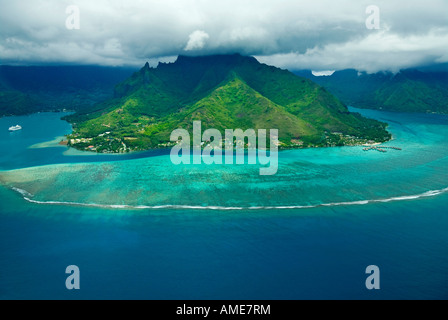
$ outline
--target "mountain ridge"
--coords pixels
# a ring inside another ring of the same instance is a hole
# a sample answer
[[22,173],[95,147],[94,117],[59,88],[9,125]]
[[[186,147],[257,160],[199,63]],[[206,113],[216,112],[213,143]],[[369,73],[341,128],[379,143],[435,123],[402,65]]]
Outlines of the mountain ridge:
[[114,86],[129,77],[134,70],[129,68],[100,67],[96,66],[13,66],[1,65],[0,70],[0,117],[11,115],[23,115],[37,112],[48,111],[72,110],[76,111],[91,107],[112,97]]
[[361,108],[384,110],[388,111],[407,112],[436,113],[448,114],[448,72],[442,71],[437,72],[433,70],[424,72],[417,69],[407,69],[395,74],[388,72],[382,72],[371,74],[361,73],[353,69],[337,71],[332,75],[319,77],[315,76],[308,70],[296,71],[295,74],[309,79],[319,84],[324,87],[346,104]]
[[204,121],[203,130],[213,127],[218,130],[233,129],[280,129],[280,140],[283,147],[300,147],[350,145],[365,143],[369,141],[382,142],[390,139],[390,134],[385,130],[386,125],[375,120],[367,119],[358,114],[350,113],[345,105],[324,89],[310,80],[296,76],[290,72],[259,63],[255,58],[236,54],[196,57],[180,56],[176,62],[167,64],[161,63],[155,68],[151,68],[148,64],[115,87],[114,98],[106,101],[85,112],[81,112],[66,118],[73,124],[74,132],[69,138],[69,143],[76,148],[101,152],[125,152],[170,146],[169,138],[172,131],[179,128],[190,128],[194,120]]

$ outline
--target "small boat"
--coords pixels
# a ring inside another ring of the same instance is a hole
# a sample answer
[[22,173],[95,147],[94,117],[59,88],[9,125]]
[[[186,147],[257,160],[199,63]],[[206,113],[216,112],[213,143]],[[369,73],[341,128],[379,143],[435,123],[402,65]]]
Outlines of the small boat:
[[19,125],[15,125],[17,126],[13,126],[9,128],[9,132],[10,130],[11,132],[20,130],[23,128]]

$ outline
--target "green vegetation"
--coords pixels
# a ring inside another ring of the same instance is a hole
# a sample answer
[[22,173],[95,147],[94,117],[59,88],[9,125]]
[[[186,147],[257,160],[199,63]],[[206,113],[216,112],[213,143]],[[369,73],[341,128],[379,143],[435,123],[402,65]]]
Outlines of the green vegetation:
[[81,66],[46,66],[34,67],[0,66],[0,116],[21,115],[44,111],[80,110],[94,106],[100,102],[109,99],[113,96],[113,90],[116,83],[122,81],[131,75],[132,71],[126,68],[121,68]]
[[127,80],[116,86],[115,97],[84,112],[80,112],[66,119],[73,124],[74,132],[69,137],[69,144],[75,148],[100,152],[124,152],[171,146],[170,135],[175,129],[182,128],[191,131],[193,121],[202,121],[202,130],[214,128],[224,132],[225,129],[279,129],[279,139],[283,148],[345,145],[353,145],[371,142],[383,142],[389,140],[391,136],[386,130],[386,124],[351,113],[342,103],[324,89],[311,81],[297,76],[287,71],[261,64],[255,58],[236,55],[224,55],[201,57],[179,57],[174,64],[161,64],[154,70],[147,65]]
[[310,73],[302,72],[296,74],[305,76],[311,79],[325,88],[345,103],[360,108],[364,108],[403,112],[411,112],[434,113],[448,114],[448,72],[423,72],[416,70],[404,70],[396,74],[388,73],[366,74],[360,74],[354,70],[339,71],[328,77],[313,77]]
[[18,91],[8,89],[6,90],[0,90],[0,117],[4,116],[15,115],[21,115],[30,113],[38,111],[36,108],[37,101],[29,95]]

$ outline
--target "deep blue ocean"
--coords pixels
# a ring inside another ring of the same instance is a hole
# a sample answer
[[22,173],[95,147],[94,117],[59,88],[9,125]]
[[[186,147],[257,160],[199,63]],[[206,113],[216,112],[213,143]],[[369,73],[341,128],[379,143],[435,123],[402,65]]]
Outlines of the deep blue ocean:
[[[388,122],[395,139],[384,145],[402,148],[386,152],[365,151],[360,147],[296,150],[279,152],[279,173],[274,176],[259,176],[259,165],[172,166],[167,150],[125,155],[90,155],[57,145],[63,135],[70,133],[70,125],[60,119],[64,114],[46,113],[0,119],[0,280],[0,299],[263,299],[448,299],[448,115],[405,114],[353,109],[367,116]],[[65,268],[76,264],[80,269],[81,290],[67,291]],[[365,287],[368,265],[377,265],[381,272],[381,290],[370,290]],[[20,123],[24,130],[10,133],[7,128]]]

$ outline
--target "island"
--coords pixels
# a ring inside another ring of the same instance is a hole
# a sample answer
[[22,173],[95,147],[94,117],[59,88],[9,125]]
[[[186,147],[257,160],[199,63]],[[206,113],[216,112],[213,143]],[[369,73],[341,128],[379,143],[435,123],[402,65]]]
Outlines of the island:
[[297,76],[289,71],[259,63],[254,57],[233,54],[193,57],[180,55],[175,63],[161,63],[155,68],[151,68],[148,63],[139,71],[115,87],[114,97],[85,110],[66,117],[73,127],[73,132],[67,137],[68,145],[76,149],[104,153],[121,153],[171,147],[176,144],[170,141],[170,134],[177,129],[192,130],[193,121],[202,121],[204,131],[208,129],[216,129],[223,132],[227,129],[279,129],[279,149],[322,147],[350,146],[380,143],[390,140],[392,135],[387,131],[387,124],[350,112],[343,103],[325,89],[310,80]]

